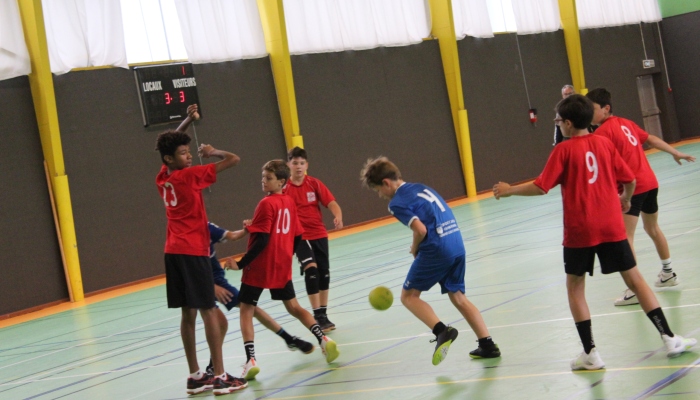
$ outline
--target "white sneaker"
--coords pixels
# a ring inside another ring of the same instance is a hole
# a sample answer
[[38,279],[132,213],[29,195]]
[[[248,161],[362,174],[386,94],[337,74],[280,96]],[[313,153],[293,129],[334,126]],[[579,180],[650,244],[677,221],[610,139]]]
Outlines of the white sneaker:
[[662,270],[658,275],[655,284],[656,287],[669,287],[678,285],[678,280],[677,276],[675,272],[666,273]]
[[326,358],[327,363],[331,363],[333,361],[338,357],[340,353],[337,349],[337,344],[331,339],[324,335],[321,342],[321,346],[322,351]]
[[255,359],[256,358],[251,358],[244,366],[241,376],[242,377],[247,380],[254,380],[256,375],[260,372],[260,369]]
[[571,361],[571,370],[594,370],[603,369],[605,366],[605,364],[601,358],[596,348],[594,347],[588,355],[584,351]]
[[673,337],[669,337],[668,335],[662,335],[663,341],[667,349],[667,357],[671,358],[676,357],[680,355],[684,352],[688,350],[697,344],[697,340],[693,338],[684,338],[678,334]]
[[639,304],[638,298],[637,298],[636,294],[629,289],[627,289],[623,292],[623,296],[615,300],[614,303],[615,306],[621,306]]

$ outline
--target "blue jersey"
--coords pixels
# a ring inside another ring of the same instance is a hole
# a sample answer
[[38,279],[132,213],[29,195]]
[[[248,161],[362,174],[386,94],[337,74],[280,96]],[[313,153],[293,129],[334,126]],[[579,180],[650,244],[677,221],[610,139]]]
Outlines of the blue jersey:
[[400,221],[409,228],[414,219],[418,219],[425,225],[427,232],[425,237],[418,247],[418,254],[423,259],[441,260],[461,256],[465,254],[464,244],[460,231],[453,213],[442,197],[432,189],[422,184],[414,183],[403,183],[397,190],[389,205],[389,211]]
[[227,231],[208,221],[208,226],[210,234],[210,262],[211,262],[214,279],[214,283],[221,286],[228,283],[225,277],[225,273],[216,256],[216,253],[213,245],[217,243],[222,243],[226,241],[225,236]]

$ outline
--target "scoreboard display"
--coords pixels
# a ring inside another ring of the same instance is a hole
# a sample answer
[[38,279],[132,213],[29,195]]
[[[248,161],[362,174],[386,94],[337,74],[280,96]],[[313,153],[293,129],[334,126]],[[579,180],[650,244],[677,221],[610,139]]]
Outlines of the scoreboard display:
[[[187,106],[193,104],[199,104],[196,82],[191,63],[177,63],[164,65],[134,67],[134,72],[141,108],[144,126],[181,121],[187,117]],[[198,113],[202,115],[201,106]]]

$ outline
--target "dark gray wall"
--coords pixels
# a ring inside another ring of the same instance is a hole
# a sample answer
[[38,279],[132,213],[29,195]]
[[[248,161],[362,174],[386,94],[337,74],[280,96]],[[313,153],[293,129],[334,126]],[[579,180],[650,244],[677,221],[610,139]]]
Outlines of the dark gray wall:
[[[159,155],[154,151],[156,134],[178,125],[143,127],[138,99],[132,71],[114,68],[74,72],[54,77],[56,95],[67,173],[69,177],[84,286],[86,293],[162,274],[166,219],[163,204],[154,182],[161,164]],[[261,164],[270,159],[283,157],[285,149],[269,61],[261,59],[195,66],[200,103],[204,117],[196,126],[199,142],[237,153],[243,158],[240,165],[222,173],[210,191],[204,190],[209,218],[224,227],[238,228],[244,218],[252,216],[257,201],[262,197],[259,181]],[[222,246],[221,255],[242,251],[244,243]]]
[[[635,121],[639,126],[644,127],[636,82],[637,76],[652,74],[656,89],[657,103],[662,112],[661,117],[664,140],[674,142],[680,139],[673,95],[666,90],[666,79],[656,24],[641,24],[641,32],[639,25],[630,25],[597,29],[585,29],[580,32],[587,88],[591,90],[598,87],[604,87],[613,94],[613,114]],[[655,60],[655,68],[645,69],[642,62],[645,58],[644,47],[646,47],[646,57]]]
[[[416,45],[368,50],[293,56],[292,61],[300,128],[309,157],[309,174],[320,178],[333,192],[342,208],[345,224],[354,224],[387,215],[387,204],[370,191],[361,187],[359,179],[360,170],[367,158],[385,155],[398,165],[407,181],[421,182],[432,187],[447,199],[459,197],[466,194],[437,40]],[[327,226],[332,227],[332,219],[327,212]]]
[[698,113],[698,105],[700,105],[700,75],[698,71],[700,63],[700,12],[694,12],[663,19],[661,24],[663,41],[675,103],[681,138],[688,138],[700,136],[700,113]]
[[0,281],[0,316],[21,310],[68,298],[67,287],[60,256],[54,222],[43,164],[43,156],[28,78],[24,76],[7,80],[0,81],[0,120],[3,126],[0,131],[0,208],[0,267],[2,274]]
[[539,175],[552,149],[554,122],[554,107],[561,98],[561,87],[571,81],[562,31],[552,33],[518,36],[530,100],[532,107],[538,109],[538,122],[535,127],[529,122],[528,104],[515,34],[500,34],[488,39],[466,37],[458,42],[458,47],[465,104],[468,113],[477,191],[489,190],[497,181],[516,182],[531,179]]

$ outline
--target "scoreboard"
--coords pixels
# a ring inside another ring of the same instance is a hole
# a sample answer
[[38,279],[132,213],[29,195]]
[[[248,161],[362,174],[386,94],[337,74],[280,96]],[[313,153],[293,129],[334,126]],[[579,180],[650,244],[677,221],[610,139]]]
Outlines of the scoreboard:
[[[196,82],[191,63],[176,63],[164,65],[134,67],[134,72],[141,108],[144,126],[180,121],[184,120],[187,116],[187,106],[193,104],[199,104]],[[200,105],[199,110],[200,117],[202,113]]]

